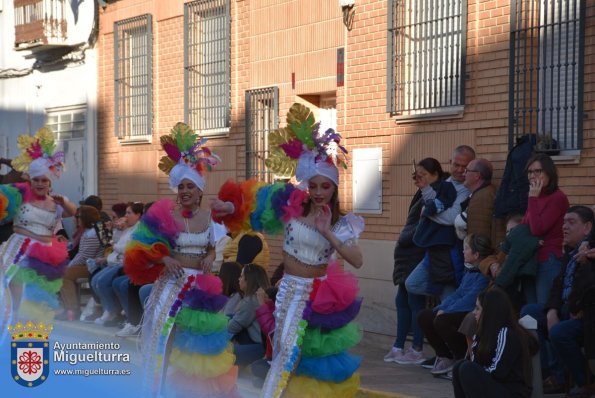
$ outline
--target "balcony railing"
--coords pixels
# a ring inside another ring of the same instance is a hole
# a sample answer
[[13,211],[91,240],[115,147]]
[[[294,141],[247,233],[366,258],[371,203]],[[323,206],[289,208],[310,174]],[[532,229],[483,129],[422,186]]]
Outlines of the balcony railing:
[[47,45],[58,45],[65,44],[67,33],[67,26],[64,11],[64,0],[14,0],[15,22],[15,48],[18,50]]

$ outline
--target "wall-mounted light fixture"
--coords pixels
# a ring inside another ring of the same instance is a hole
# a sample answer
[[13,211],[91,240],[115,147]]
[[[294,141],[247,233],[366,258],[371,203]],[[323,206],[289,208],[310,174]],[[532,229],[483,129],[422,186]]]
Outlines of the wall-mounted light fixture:
[[342,9],[343,15],[343,20],[344,24],[350,32],[352,28],[353,21],[355,13],[354,9],[355,1],[356,0],[339,0],[339,3]]

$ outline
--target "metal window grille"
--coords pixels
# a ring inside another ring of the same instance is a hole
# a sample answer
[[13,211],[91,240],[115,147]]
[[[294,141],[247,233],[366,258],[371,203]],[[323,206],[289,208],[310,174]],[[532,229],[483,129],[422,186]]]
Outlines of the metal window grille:
[[226,133],[230,127],[231,97],[230,39],[231,35],[230,12],[230,0],[199,0],[184,4],[184,23],[185,107],[185,120],[187,124],[207,135]]
[[434,112],[450,107],[464,105],[467,9],[467,0],[389,0],[388,33],[388,75],[387,112],[394,114],[421,114]]
[[271,87],[269,88],[256,89],[246,91],[245,109],[246,119],[246,178],[257,177],[259,180],[271,182],[273,177],[265,165],[265,160],[268,156],[268,134],[279,127],[279,92],[278,87]]
[[114,27],[114,57],[115,79],[115,133],[117,137],[126,140],[150,140],[152,133],[152,16],[148,14],[129,19],[115,22]]
[[86,105],[69,108],[52,108],[46,110],[46,125],[51,131],[55,133],[58,140],[64,140],[84,138],[86,127]]
[[546,151],[575,150],[582,148],[583,82],[585,33],[585,10],[586,0],[512,0],[511,5],[510,60],[509,89],[509,144],[511,148],[517,138],[525,134],[537,134],[538,142],[537,149]]

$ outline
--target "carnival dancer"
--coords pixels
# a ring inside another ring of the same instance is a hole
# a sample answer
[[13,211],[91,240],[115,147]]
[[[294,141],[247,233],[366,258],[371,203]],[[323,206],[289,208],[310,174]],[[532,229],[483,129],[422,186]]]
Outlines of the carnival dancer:
[[343,271],[335,259],[336,253],[358,269],[363,264],[362,255],[357,240],[364,227],[363,219],[351,213],[343,215],[338,202],[339,167],[346,167],[345,158],[346,150],[339,145],[340,137],[332,128],[323,131],[308,108],[300,104],[295,104],[289,109],[286,128],[276,130],[269,135],[270,153],[267,164],[270,170],[279,175],[294,174],[300,185],[280,183],[269,185],[252,180],[239,183],[228,181],[221,187],[218,198],[211,204],[215,221],[222,221],[232,233],[245,229],[263,230],[267,233],[284,233],[283,254],[285,273],[276,296],[275,313],[276,322],[272,364],[261,394],[267,398],[283,396],[308,397],[350,397],[356,394],[359,384],[359,376],[355,373],[361,360],[346,351],[361,339],[361,329],[352,321],[360,310],[361,300],[357,299],[357,280],[352,274]]
[[[34,136],[20,135],[17,142],[22,154],[13,160],[12,164],[15,169],[27,174],[29,182],[0,185],[0,222],[13,222],[14,233],[0,247],[0,256],[3,285],[0,291],[0,303],[4,303],[5,298],[7,305],[1,307],[9,313],[2,317],[0,336],[6,329],[6,322],[12,322],[12,317],[24,320],[40,321],[47,322],[52,320],[58,307],[57,293],[60,289],[65,268],[68,263],[67,241],[55,236],[56,227],[62,217],[69,217],[75,214],[76,206],[63,196],[51,193],[51,181],[59,176],[63,167],[64,153],[56,150],[55,136],[48,128],[40,128]],[[9,297],[5,297],[5,291],[9,292]]]
[[205,186],[204,174],[219,162],[219,158],[203,146],[207,139],[201,139],[185,124],[177,123],[169,135],[161,137],[161,144],[167,155],[161,158],[159,168],[169,175],[169,186],[177,195],[177,204],[167,198],[154,203],[141,219],[126,249],[124,257],[124,270],[134,285],[155,283],[145,308],[141,337],[143,357],[145,394],[151,396],[234,397],[237,374],[230,336],[226,330],[228,318],[220,312],[228,299],[222,295],[221,279],[209,274],[215,257],[216,227],[211,219],[210,211],[200,207]]

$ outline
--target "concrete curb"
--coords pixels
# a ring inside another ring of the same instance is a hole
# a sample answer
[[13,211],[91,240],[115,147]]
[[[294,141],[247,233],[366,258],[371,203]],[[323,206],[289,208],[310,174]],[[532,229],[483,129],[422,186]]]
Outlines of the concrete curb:
[[393,393],[382,391],[375,390],[364,388],[360,388],[356,394],[356,398],[416,398],[416,397],[408,395]]

